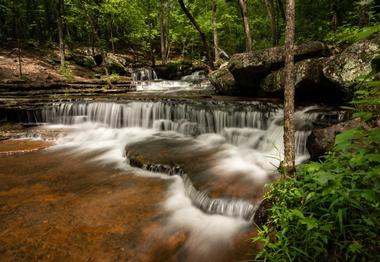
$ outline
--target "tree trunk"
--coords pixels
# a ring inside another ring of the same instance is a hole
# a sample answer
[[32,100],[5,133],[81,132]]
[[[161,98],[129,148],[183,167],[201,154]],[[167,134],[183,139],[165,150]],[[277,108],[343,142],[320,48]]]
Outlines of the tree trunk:
[[368,0],[364,0],[366,1],[361,1],[359,11],[359,25],[360,27],[364,27],[369,25],[369,20],[370,2],[372,1]]
[[219,52],[218,47],[219,49],[218,43],[217,24],[217,2],[216,0],[212,0],[212,22],[213,34],[214,52],[214,58],[215,64],[218,64],[219,60]]
[[13,1],[12,9],[13,13],[14,24],[15,28],[15,33],[17,41],[17,50],[18,54],[19,78],[21,79],[23,75],[22,72],[22,62],[21,49],[20,30],[20,17],[16,9],[15,2]]
[[295,0],[287,0],[286,11],[286,21],[285,44],[285,71],[284,116],[284,162],[283,164],[285,175],[290,175],[294,173],[295,169],[295,137],[294,114],[295,79],[294,72],[294,49],[295,27]]
[[160,35],[161,53],[161,57],[163,64],[167,64],[168,52],[168,23],[169,5],[169,1],[167,0],[160,0]]
[[90,25],[92,31],[93,39],[93,43],[97,42],[99,45],[100,50],[102,58],[103,58],[102,65],[101,65],[103,68],[106,76],[106,80],[109,87],[112,88],[113,86],[110,80],[109,75],[108,69],[106,64],[107,54],[102,45],[100,40],[101,40],[99,36],[94,22],[92,18],[88,13],[87,9],[83,1],[84,0],[80,0],[80,3],[85,13],[85,15]]
[[60,59],[61,67],[65,67],[65,51],[63,33],[63,8],[64,4],[63,0],[59,0],[58,3],[58,11],[59,9],[58,16],[58,29],[59,41],[60,55]]
[[284,5],[282,0],[277,0],[278,9],[279,9],[281,16],[285,22],[286,19],[285,14]]
[[[19,34],[17,31],[17,42],[18,56],[19,72],[19,78],[21,79],[23,75],[22,72],[22,63],[21,50],[21,46]],[[18,32],[18,29],[17,30]]]
[[210,45],[205,34],[196,21],[190,12],[189,12],[184,3],[183,0],[178,0],[179,4],[180,4],[181,8],[188,18],[194,27],[195,27],[199,34],[203,43],[206,54],[208,66],[212,69],[214,68],[213,63],[212,54],[211,50]]
[[279,42],[277,30],[277,24],[275,11],[274,4],[273,0],[265,0],[265,3],[269,19],[270,19],[271,27],[272,45],[273,46],[277,46]]
[[338,7],[337,0],[334,0],[332,3],[332,8],[331,6],[332,11],[331,24],[331,30],[335,32],[337,30],[338,22]]
[[240,7],[243,23],[245,33],[246,37],[246,50],[247,52],[252,50],[252,36],[251,34],[247,12],[247,0],[239,0]]

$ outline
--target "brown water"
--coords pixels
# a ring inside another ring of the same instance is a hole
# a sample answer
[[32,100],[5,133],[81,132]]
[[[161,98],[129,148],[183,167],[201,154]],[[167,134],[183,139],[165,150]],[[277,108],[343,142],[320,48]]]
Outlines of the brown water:
[[218,234],[206,236],[199,232],[180,226],[170,227],[170,213],[161,207],[167,198],[167,192],[173,181],[156,177],[135,176],[133,171],[120,170],[113,167],[90,161],[95,155],[86,154],[73,154],[68,151],[45,149],[50,144],[43,141],[19,140],[5,140],[0,143],[0,185],[0,261],[242,261],[254,256],[249,254],[254,248],[248,238],[255,234],[253,227],[247,227],[234,234],[228,239],[218,239]]

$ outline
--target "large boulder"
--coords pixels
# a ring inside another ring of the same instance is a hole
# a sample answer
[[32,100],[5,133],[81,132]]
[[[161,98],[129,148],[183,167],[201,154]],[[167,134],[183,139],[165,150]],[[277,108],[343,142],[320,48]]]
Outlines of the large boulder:
[[80,54],[74,54],[73,57],[74,62],[78,65],[88,68],[92,69],[93,68],[97,66],[97,64],[93,56],[86,55]]
[[155,66],[154,69],[156,71],[158,78],[162,79],[171,80],[177,80],[186,75],[190,75],[193,71],[191,62],[187,62],[185,61],[181,63],[169,63]]
[[[327,59],[328,58],[312,58],[295,63],[295,76],[296,98],[302,101],[321,101],[325,102],[328,101],[332,103],[338,103],[344,99],[345,97],[339,88],[333,83],[324,77],[323,72],[323,66]],[[266,96],[277,96],[282,97],[285,84],[285,71],[284,68],[273,72],[266,76],[261,82],[260,89],[263,93],[262,94]]]
[[380,51],[380,37],[377,33],[376,37],[369,38],[353,44],[339,54],[332,57],[327,61],[323,69],[324,76],[337,85],[345,94],[352,94],[352,87],[358,77],[368,75],[372,71],[371,62]]
[[335,138],[338,134],[350,129],[356,128],[360,127],[368,129],[368,125],[359,119],[354,119],[348,121],[336,124],[325,128],[315,129],[313,130],[308,138],[307,143],[307,148],[310,154],[312,160],[316,160],[327,152],[331,151],[333,149],[335,142]]
[[217,94],[222,95],[234,95],[239,93],[234,77],[228,69],[227,67],[222,67],[219,69],[214,71],[209,74],[209,79],[212,84],[215,88]]
[[[326,58],[317,58],[315,59],[310,59],[304,60],[295,64],[295,84],[296,88],[300,86],[303,82],[308,82],[309,84],[320,85],[323,74],[323,64],[326,60]],[[284,90],[285,82],[285,71],[283,67],[282,69],[275,71],[271,73],[262,80],[260,86],[263,91],[267,93],[272,93],[282,91]]]
[[104,61],[105,64],[110,73],[115,73],[121,75],[125,75],[129,72],[128,71],[124,65],[126,62],[124,58],[117,56],[113,54],[107,54]]
[[[271,72],[279,69],[284,66],[285,56],[284,47],[274,47],[266,49],[232,55],[230,62],[229,60],[228,68],[233,75],[236,81],[240,87],[249,93],[254,93],[259,90],[260,80]],[[305,59],[325,56],[329,53],[328,48],[323,42],[310,42],[295,47],[295,60],[300,61]]]

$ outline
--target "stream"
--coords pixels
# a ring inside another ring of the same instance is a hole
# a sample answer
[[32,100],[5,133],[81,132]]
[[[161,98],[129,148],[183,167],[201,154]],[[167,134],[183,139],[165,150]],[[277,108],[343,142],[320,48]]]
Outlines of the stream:
[[[252,259],[257,245],[250,242],[249,238],[255,235],[255,215],[266,189],[265,185],[277,178],[277,168],[283,158],[283,113],[282,106],[270,103],[250,101],[237,101],[233,102],[189,99],[162,99],[158,100],[92,101],[66,101],[50,103],[44,109],[24,110],[17,113],[18,121],[28,127],[20,130],[12,141],[16,144],[14,154],[2,154],[0,176],[3,181],[0,198],[0,215],[2,219],[0,249],[5,258],[14,258],[15,253],[20,259],[33,260],[122,261],[239,261]],[[328,115],[318,106],[298,108],[295,115],[296,127],[296,162],[301,163],[309,159],[306,142],[315,121],[323,121]],[[167,83],[154,81],[141,83],[139,91],[147,91],[207,88],[207,84],[197,84],[195,88],[183,81]],[[47,144],[40,150],[17,153],[17,148],[27,147],[28,140]],[[6,139],[0,145],[0,150],[10,146]]]

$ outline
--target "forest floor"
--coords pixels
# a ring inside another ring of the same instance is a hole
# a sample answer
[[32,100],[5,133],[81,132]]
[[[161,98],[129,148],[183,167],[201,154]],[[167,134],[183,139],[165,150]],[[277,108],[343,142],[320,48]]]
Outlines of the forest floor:
[[[17,48],[11,49],[0,48],[0,81],[15,81],[20,80],[33,82],[81,81],[88,81],[97,80],[96,73],[91,69],[78,65],[71,61],[67,61],[67,66],[73,74],[69,78],[59,73],[60,64],[58,58],[59,60],[58,50],[54,49],[39,49],[35,48],[31,49],[26,49],[22,51],[22,78],[19,77],[19,65]],[[124,77],[120,77],[120,80],[125,80]]]

